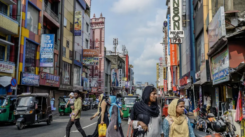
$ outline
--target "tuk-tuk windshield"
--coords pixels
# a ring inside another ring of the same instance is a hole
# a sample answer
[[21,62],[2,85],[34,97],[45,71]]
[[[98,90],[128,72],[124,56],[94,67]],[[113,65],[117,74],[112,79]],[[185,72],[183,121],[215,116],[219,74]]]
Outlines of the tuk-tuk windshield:
[[21,97],[18,102],[18,107],[20,107],[25,106],[25,107],[34,105],[34,98],[32,97]]
[[7,99],[3,98],[0,98],[0,106],[3,106],[7,105]]
[[136,100],[136,98],[124,98],[125,104],[127,106],[131,107],[135,104]]

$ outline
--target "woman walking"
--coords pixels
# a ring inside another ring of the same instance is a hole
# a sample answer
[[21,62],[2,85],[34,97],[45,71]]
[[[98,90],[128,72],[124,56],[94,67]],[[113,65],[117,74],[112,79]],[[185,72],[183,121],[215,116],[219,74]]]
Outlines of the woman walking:
[[185,103],[183,100],[179,99],[175,99],[169,104],[168,109],[168,113],[169,115],[164,119],[163,123],[163,127],[164,137],[195,137],[193,130],[193,129],[190,124],[190,122],[187,116],[185,114],[184,116]]
[[142,97],[142,101],[135,103],[131,112],[129,121],[132,125],[134,130],[134,137],[161,137],[162,133],[163,135],[162,128],[162,120],[160,108],[157,103],[157,95],[156,88],[155,88],[152,86],[148,86],[144,89]]
[[110,96],[110,100],[109,101],[111,105],[110,110],[109,108],[109,113],[110,117],[109,118],[110,122],[107,130],[106,137],[124,137],[122,130],[121,123],[120,109],[118,105],[116,103],[117,99],[116,96]]
[[94,119],[96,116],[100,116],[99,117],[96,128],[93,134],[94,135],[90,135],[87,137],[98,137],[98,125],[101,124],[106,124],[108,127],[109,123],[108,114],[107,107],[107,103],[105,99],[104,94],[101,94],[99,98],[99,102],[100,100],[97,113],[93,114],[95,115],[91,117],[90,120]]

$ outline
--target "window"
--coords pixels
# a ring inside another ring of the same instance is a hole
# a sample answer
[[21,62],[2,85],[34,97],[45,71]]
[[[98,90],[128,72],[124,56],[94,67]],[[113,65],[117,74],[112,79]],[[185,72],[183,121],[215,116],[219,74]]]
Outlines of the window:
[[74,24],[70,23],[70,32],[73,33],[73,25]]
[[69,59],[72,60],[72,55],[73,55],[71,50],[69,50]]
[[4,61],[5,57],[5,46],[0,46],[0,61]]
[[36,34],[38,34],[38,23],[39,15],[39,11],[31,5],[29,4],[28,3],[28,7],[27,20],[27,29],[31,31]]
[[89,24],[87,22],[86,25],[87,32],[89,32]]
[[81,85],[80,78],[81,80],[80,75],[80,69],[81,71],[80,67],[76,66],[74,66],[74,80],[73,78],[74,82],[74,85],[76,85],[80,86]]
[[67,20],[64,16],[64,27],[68,26],[67,25]]
[[69,48],[69,41],[67,39],[66,47]]
[[86,49],[88,49],[88,43],[89,43],[87,39],[86,40]]
[[0,13],[2,13],[6,15],[7,15],[8,10],[8,6],[3,3],[0,1]]
[[66,57],[66,47],[63,47],[63,57]]
[[25,72],[31,73],[35,74],[36,61],[36,57],[37,45],[36,45],[33,43],[27,40],[26,43],[25,59]]
[[63,82],[63,84],[70,84],[70,69],[71,65],[65,62],[63,62],[63,71],[61,72],[63,72],[62,76]]

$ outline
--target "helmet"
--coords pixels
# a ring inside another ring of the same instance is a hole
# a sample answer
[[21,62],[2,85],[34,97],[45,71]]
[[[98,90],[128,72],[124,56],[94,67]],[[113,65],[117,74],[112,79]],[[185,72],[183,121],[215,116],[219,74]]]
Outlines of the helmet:
[[215,132],[225,132],[226,130],[226,124],[221,120],[219,120],[213,123],[213,128]]

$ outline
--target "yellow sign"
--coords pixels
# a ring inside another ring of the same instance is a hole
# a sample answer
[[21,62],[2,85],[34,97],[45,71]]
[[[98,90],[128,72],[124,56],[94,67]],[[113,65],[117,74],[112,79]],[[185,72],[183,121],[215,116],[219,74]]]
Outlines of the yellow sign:
[[74,31],[74,35],[77,36],[81,36],[81,31],[82,33],[81,29],[82,31],[82,11],[77,11],[75,12],[75,16]]

